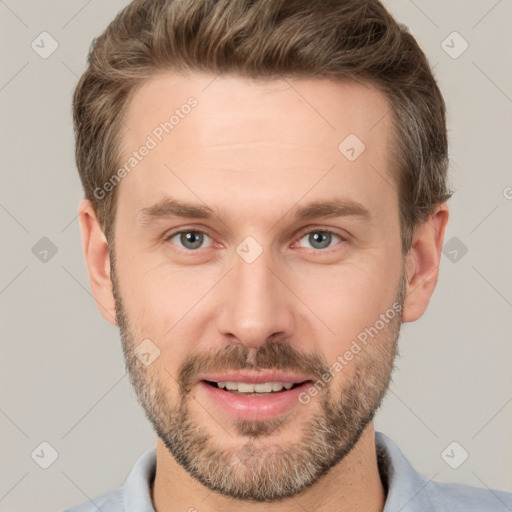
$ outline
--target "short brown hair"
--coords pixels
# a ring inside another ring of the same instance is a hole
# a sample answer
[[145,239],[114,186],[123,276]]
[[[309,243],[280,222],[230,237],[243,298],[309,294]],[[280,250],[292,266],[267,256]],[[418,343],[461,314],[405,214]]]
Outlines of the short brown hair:
[[411,244],[414,226],[426,220],[437,205],[452,196],[447,187],[448,150],[444,101],[426,57],[411,34],[397,22],[378,0],[134,0],[116,16],[102,35],[94,40],[88,58],[88,67],[77,85],[74,96],[73,111],[76,140],[76,160],[86,198],[90,200],[108,240],[113,240],[117,191],[113,190],[100,200],[93,193],[114,175],[120,160],[120,136],[124,114],[132,94],[143,82],[160,72],[187,70],[265,80],[284,78],[323,78],[358,81],[375,87],[387,96],[393,118],[393,145],[391,149],[400,201],[400,218],[403,252],[407,253]]

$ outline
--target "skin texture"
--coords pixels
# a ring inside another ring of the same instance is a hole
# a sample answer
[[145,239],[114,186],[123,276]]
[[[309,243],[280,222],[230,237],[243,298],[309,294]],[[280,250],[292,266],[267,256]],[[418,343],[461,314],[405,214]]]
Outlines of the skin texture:
[[[123,136],[123,163],[157,127],[193,95],[199,103],[118,185],[115,240],[110,249],[89,202],[81,201],[79,215],[91,286],[100,311],[109,322],[119,325],[128,369],[137,394],[159,436],[153,499],[156,512],[179,510],[255,510],[380,511],[384,506],[386,491],[378,472],[372,418],[389,384],[401,322],[413,322],[424,313],[435,286],[448,212],[446,203],[438,206],[429,220],[415,229],[412,247],[406,258],[402,259],[397,189],[389,156],[391,119],[384,95],[359,83],[343,83],[326,80],[274,80],[261,83],[235,77],[166,73],[147,81],[133,96],[126,114]],[[238,421],[216,407],[195,380],[205,371],[250,368],[277,368],[301,372],[316,379],[350,349],[352,341],[398,303],[401,312],[378,329],[378,333],[306,404],[297,403],[287,414],[265,421]],[[212,208],[217,214],[210,219],[164,218],[143,225],[141,211],[161,201],[165,196]],[[354,215],[295,220],[293,211],[309,202],[342,198],[356,201],[370,211],[369,219]],[[337,148],[349,134],[356,134],[366,148],[355,161],[349,161]],[[137,345],[148,338],[161,351],[149,367],[135,357]],[[263,252],[249,264],[236,248],[250,235]],[[206,233],[192,251],[177,231]],[[335,233],[321,249],[312,235],[327,230]]]

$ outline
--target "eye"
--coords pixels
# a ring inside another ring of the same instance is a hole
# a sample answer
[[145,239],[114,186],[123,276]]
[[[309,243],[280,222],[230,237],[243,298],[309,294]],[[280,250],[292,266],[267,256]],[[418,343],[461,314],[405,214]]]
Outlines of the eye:
[[[198,230],[183,230],[171,234],[166,240],[180,247],[189,251],[195,251],[201,248],[207,239],[211,241],[213,240],[205,233]],[[318,250],[323,250],[330,247],[334,239],[336,239],[340,242],[345,240],[338,234],[329,230],[315,230],[307,233],[299,239],[299,242],[305,239],[311,249]]]
[[302,237],[299,241],[306,239],[307,243],[309,243],[311,248],[317,250],[322,250],[328,248],[333,240],[333,237],[337,238],[340,242],[345,240],[338,234],[328,230],[315,230],[311,231]]
[[[194,230],[183,230],[170,235],[166,240],[176,245],[182,244],[182,248],[193,251],[200,248],[205,240],[206,239],[212,240],[206,233],[200,231]],[[178,241],[173,241],[175,239]]]

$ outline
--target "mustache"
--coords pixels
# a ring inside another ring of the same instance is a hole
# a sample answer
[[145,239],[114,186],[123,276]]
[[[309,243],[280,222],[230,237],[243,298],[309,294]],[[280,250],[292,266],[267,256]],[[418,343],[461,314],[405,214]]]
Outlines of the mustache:
[[290,371],[308,375],[319,380],[329,369],[329,365],[317,354],[308,354],[293,347],[288,342],[281,340],[269,340],[256,350],[250,349],[240,343],[231,342],[219,350],[211,349],[202,353],[193,353],[188,355],[180,367],[178,372],[177,379],[182,395],[188,394],[192,388],[192,384],[200,373],[210,373],[234,370],[260,369]]

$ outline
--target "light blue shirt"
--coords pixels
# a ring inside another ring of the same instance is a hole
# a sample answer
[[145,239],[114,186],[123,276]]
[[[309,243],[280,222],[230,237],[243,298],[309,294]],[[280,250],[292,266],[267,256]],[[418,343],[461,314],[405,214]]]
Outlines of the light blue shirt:
[[[395,443],[382,433],[376,431],[375,440],[377,448],[379,469],[382,478],[387,485],[387,497],[383,512],[512,512],[512,493],[468,486],[463,484],[433,482],[415,470]],[[151,487],[156,468],[156,450],[152,449],[143,454],[133,467],[123,486],[85,503],[64,512],[104,512],[155,512],[151,500]]]

